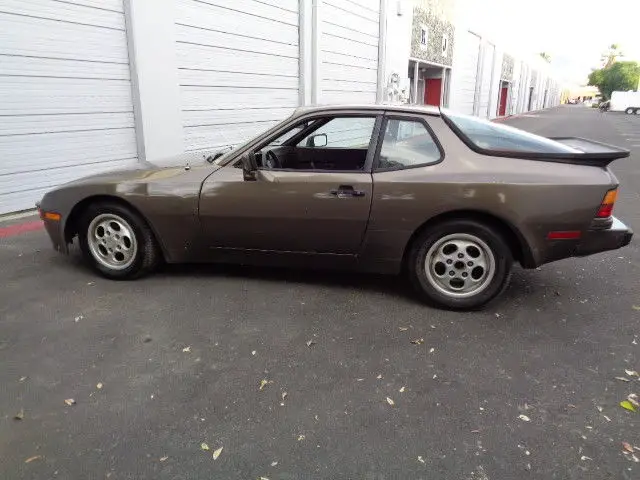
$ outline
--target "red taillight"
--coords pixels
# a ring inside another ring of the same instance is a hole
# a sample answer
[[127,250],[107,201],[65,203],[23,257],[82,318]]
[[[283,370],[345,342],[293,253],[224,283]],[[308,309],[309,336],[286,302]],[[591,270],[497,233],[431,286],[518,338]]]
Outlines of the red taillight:
[[611,216],[617,197],[617,189],[613,189],[608,191],[605,196],[596,215],[597,218],[607,218]]
[[578,239],[582,236],[580,231],[553,231],[548,233],[547,238],[550,240],[573,240]]

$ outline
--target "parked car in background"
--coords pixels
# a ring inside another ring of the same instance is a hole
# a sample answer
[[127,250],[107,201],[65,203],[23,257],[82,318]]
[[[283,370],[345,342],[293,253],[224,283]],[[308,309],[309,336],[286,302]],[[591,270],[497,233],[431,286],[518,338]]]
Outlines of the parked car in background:
[[47,193],[38,207],[55,248],[65,254],[76,237],[86,260],[97,272],[111,279],[131,279],[151,271],[160,262],[217,262],[343,268],[395,274],[405,271],[423,300],[445,308],[464,309],[481,307],[499,295],[507,286],[514,260],[527,269],[568,257],[588,255],[622,247],[631,241],[632,231],[612,215],[619,182],[606,165],[629,154],[627,150],[578,138],[547,139],[506,126],[429,107],[356,105],[302,108],[274,128],[215,160],[212,165],[150,168],[99,175],[73,182]]

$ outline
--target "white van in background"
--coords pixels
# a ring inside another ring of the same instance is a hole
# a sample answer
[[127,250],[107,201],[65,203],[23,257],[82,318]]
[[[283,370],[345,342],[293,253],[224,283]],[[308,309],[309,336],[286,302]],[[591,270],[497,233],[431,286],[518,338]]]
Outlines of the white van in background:
[[640,114],[640,91],[614,91],[611,96],[610,103],[610,111],[623,111],[628,114]]

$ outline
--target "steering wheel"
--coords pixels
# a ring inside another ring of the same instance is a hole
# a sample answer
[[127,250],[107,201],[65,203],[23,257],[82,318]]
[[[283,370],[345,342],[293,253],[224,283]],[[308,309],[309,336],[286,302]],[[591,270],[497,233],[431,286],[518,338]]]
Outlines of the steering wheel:
[[271,150],[270,150],[266,152],[264,164],[263,166],[270,169],[275,169],[282,168],[280,160],[277,157],[275,153]]

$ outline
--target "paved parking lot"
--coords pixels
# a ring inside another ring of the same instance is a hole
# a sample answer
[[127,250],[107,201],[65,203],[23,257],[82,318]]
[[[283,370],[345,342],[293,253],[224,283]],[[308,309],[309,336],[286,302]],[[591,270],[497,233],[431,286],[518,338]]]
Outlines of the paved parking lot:
[[[640,382],[624,370],[640,370],[640,251],[637,237],[627,249],[593,257],[559,262],[533,271],[515,270],[512,284],[502,299],[483,312],[455,313],[426,308],[415,300],[405,282],[394,277],[214,266],[167,267],[158,274],[135,282],[111,282],[97,277],[83,267],[76,253],[70,259],[54,253],[42,230],[17,233],[11,226],[31,219],[0,224],[0,469],[1,479],[309,479],[622,479],[640,478],[640,464],[623,451],[622,441],[640,447],[639,416],[618,406],[631,393],[640,393]],[[616,213],[640,232],[640,116],[604,114],[583,107],[562,107],[506,121],[512,125],[545,135],[579,135],[633,148],[633,156],[614,165],[623,187]],[[216,461],[212,453],[222,447]]]

